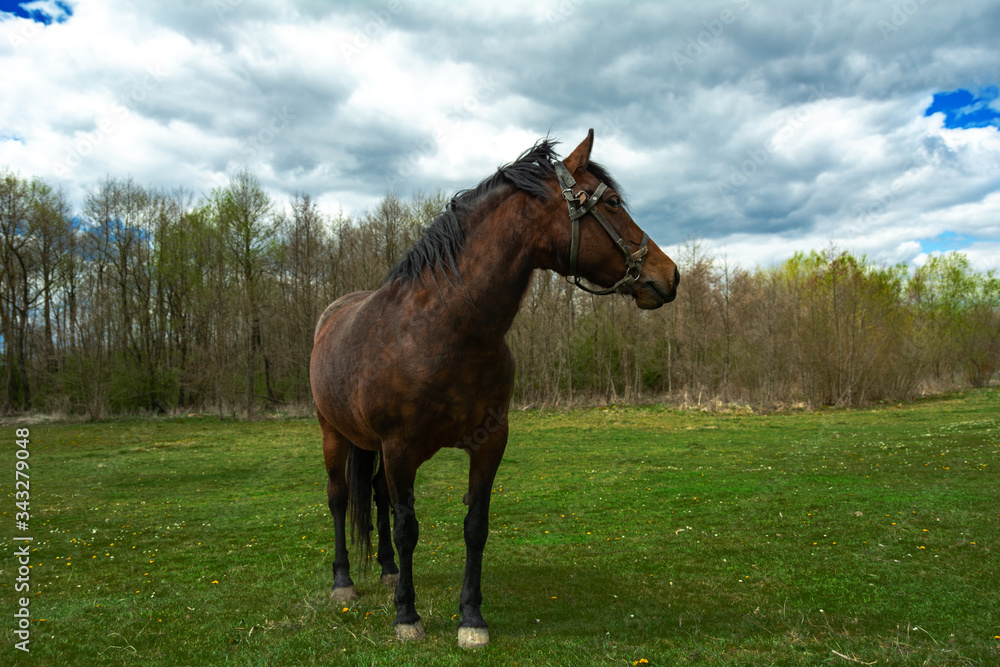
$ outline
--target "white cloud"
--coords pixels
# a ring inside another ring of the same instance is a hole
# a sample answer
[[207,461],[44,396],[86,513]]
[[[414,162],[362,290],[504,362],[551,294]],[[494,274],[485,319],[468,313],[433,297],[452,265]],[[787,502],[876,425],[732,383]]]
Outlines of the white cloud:
[[[995,85],[1000,13],[990,1],[963,2],[962,10],[927,4],[886,35],[878,21],[891,20],[892,7],[840,0],[803,5],[789,2],[692,5],[640,2],[617,8],[611,19],[590,2],[416,3],[228,2],[220,15],[215,4],[86,0],[67,21],[46,26],[10,17],[0,28],[0,159],[0,164],[62,185],[75,203],[104,175],[132,176],[141,183],[205,192],[238,167],[252,168],[277,198],[307,191],[330,212],[359,213],[392,188],[403,194],[470,187],[551,131],[569,152],[591,126],[598,130],[594,158],[608,166],[629,192],[634,217],[664,247],[698,234],[748,264],[781,260],[796,250],[821,249],[832,242],[886,262],[920,262],[927,252],[920,242],[950,231],[966,239],[974,262],[994,262],[1000,237],[1000,133],[995,128],[947,130],[940,115],[922,116],[935,92]],[[673,58],[707,29],[712,39],[681,69]],[[728,8],[734,19],[712,34],[713,22]]]

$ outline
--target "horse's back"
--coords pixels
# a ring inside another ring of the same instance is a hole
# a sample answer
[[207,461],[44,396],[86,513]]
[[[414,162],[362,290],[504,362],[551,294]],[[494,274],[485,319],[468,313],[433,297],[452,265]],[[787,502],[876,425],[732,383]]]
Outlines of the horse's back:
[[364,290],[347,294],[338,298],[327,307],[318,319],[314,334],[314,344],[315,344],[324,328],[334,314],[349,306],[361,303],[373,294],[373,290]]
[[329,305],[321,315],[317,323],[314,335],[314,344],[310,361],[310,380],[314,400],[322,413],[324,405],[331,399],[330,392],[333,385],[342,385],[345,379],[344,375],[346,368],[350,366],[350,359],[357,355],[359,351],[350,349],[351,334],[352,326],[361,307],[374,292],[370,290],[350,293],[339,298]]
[[365,305],[376,292],[371,290],[348,293],[329,305],[320,316],[316,326],[310,364],[310,383],[314,400],[321,423],[325,422],[362,448],[371,449],[377,446],[376,436],[367,427],[358,403],[358,383],[364,381],[371,338],[363,323],[359,331],[359,315],[365,311]]

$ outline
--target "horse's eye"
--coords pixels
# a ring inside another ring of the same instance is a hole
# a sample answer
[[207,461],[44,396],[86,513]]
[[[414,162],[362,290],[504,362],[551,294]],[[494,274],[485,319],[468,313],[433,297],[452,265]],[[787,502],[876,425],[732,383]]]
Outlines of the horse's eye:
[[612,197],[607,200],[608,207],[609,206],[612,208],[619,208],[621,204],[620,198],[616,197]]

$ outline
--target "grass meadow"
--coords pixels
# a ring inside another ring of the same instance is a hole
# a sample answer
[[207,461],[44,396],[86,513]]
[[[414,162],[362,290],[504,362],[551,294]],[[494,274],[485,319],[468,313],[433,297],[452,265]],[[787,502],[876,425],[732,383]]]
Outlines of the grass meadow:
[[1000,390],[987,390],[865,410],[754,414],[706,414],[657,406],[512,413],[510,443],[495,486],[484,574],[484,608],[493,643],[472,653],[456,647],[458,593],[464,562],[462,498],[467,468],[465,454],[446,449],[419,470],[416,492],[421,535],[415,558],[417,605],[429,637],[422,643],[400,644],[393,636],[391,594],[378,583],[377,566],[355,578],[360,598],[347,606],[330,601],[333,526],[326,504],[318,425],[306,419],[233,422],[204,417],[30,426],[30,611],[30,653],[14,650],[16,593],[14,453],[15,426],[1,426],[8,472],[0,476],[3,505],[1,664],[7,665],[765,665],[1000,665]]

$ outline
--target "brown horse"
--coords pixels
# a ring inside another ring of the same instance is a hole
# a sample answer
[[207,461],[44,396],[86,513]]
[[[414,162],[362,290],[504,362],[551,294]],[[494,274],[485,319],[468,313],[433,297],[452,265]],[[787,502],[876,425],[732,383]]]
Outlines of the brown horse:
[[[443,447],[463,448],[471,458],[464,535],[467,553],[460,603],[459,646],[472,649],[490,641],[481,610],[481,567],[488,529],[491,488],[508,439],[508,410],[513,390],[514,361],[505,339],[535,269],[548,269],[573,278],[580,287],[599,294],[618,292],[632,297],[639,308],[654,309],[674,299],[680,275],[675,265],[630,218],[618,187],[602,166],[589,161],[594,130],[563,162],[558,161],[551,141],[543,140],[472,190],[459,192],[377,290],[351,293],[330,304],[317,323],[310,369],[312,391],[322,432],[329,504],[335,527],[334,583],[331,596],[338,600],[355,599],[345,536],[346,515],[350,503],[352,543],[358,544],[366,561],[371,552],[372,498],[377,509],[378,551],[383,583],[395,586],[396,634],[403,641],[425,636],[413,601],[412,558],[418,535],[413,488],[417,468]],[[580,277],[604,289],[592,289],[579,282]],[[400,558],[398,570],[393,559],[393,542]],[[394,517],[390,541],[390,507]]]

